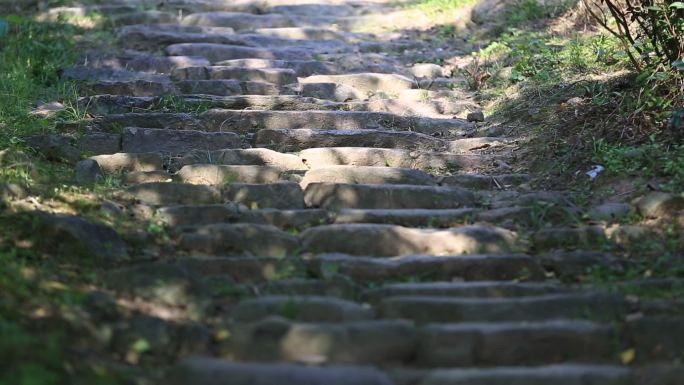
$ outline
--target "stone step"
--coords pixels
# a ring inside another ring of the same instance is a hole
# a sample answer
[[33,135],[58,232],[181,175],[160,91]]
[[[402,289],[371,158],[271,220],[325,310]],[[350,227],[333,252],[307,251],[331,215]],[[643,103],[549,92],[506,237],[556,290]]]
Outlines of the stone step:
[[381,365],[400,364],[410,361],[416,349],[416,330],[410,322],[395,320],[382,320],[356,321],[332,324],[328,323],[308,323],[290,322],[281,318],[271,318],[249,325],[240,326],[235,332],[236,338],[232,351],[239,360],[258,361],[282,361],[312,364],[346,364]]
[[325,210],[310,209],[300,210],[259,209],[247,210],[234,204],[214,204],[212,205],[182,205],[162,207],[155,212],[155,219],[168,226],[181,227],[188,227],[224,223],[249,223],[271,225],[283,229],[301,229],[331,222],[330,214]]
[[201,150],[209,151],[230,148],[239,148],[241,145],[241,140],[238,134],[230,132],[208,132],[189,130],[151,129],[132,127],[127,127],[123,129],[122,142],[122,150],[125,152],[134,153],[151,152],[177,155],[186,153],[193,150]]
[[305,200],[307,207],[321,208],[337,210],[345,208],[374,209],[453,209],[467,207],[473,207],[477,202],[477,197],[470,191],[454,187],[403,185],[372,185],[321,183],[310,183],[305,190]]
[[282,257],[296,253],[300,243],[296,237],[273,226],[253,224],[213,224],[199,227],[183,233],[178,237],[178,250],[201,255],[224,255]]
[[460,209],[342,209],[335,215],[334,224],[370,223],[385,224],[392,224],[409,227],[425,227],[446,228],[459,226],[464,224],[476,216],[477,210],[469,208],[464,208]]
[[485,368],[451,369],[443,369],[431,371],[419,380],[418,385],[463,385],[467,384],[480,385],[546,385],[550,384],[565,385],[632,385],[632,369],[620,366],[583,365],[579,364],[561,364],[557,365],[530,367],[507,367]]
[[341,3],[335,4],[331,4],[308,2],[305,3],[295,2],[295,4],[289,4],[287,3],[270,5],[264,8],[264,12],[301,16],[314,19],[322,15],[338,17],[349,16],[353,15],[355,13],[355,9],[352,5]]
[[194,56],[163,56],[155,54],[132,52],[123,53],[115,56],[109,55],[87,55],[84,60],[88,62],[89,67],[98,68],[104,68],[120,70],[136,71],[149,73],[168,74],[175,68],[205,66],[212,65],[206,58]]
[[252,132],[261,129],[308,129],[331,130],[374,129],[411,130],[415,132],[428,134],[443,133],[447,135],[461,135],[470,130],[470,124],[458,119],[441,119],[397,116],[393,114],[369,112],[341,111],[259,111],[215,109],[202,113],[199,118],[211,131],[219,127],[237,132]]
[[[78,98],[78,107],[86,111],[93,116],[99,116],[111,114],[122,114],[146,111],[157,111],[167,109],[185,109],[189,111],[194,111],[210,108],[235,109],[274,110],[290,110],[297,111],[320,110],[340,110],[345,108],[346,104],[326,101],[294,95],[236,95],[232,96],[198,95],[189,94],[187,95],[175,95],[171,97],[138,97],[122,95],[98,95]],[[257,84],[262,82],[240,82],[244,93],[254,89]],[[282,88],[279,92],[286,92]],[[280,88],[271,86],[276,89]]]
[[438,118],[444,118],[453,117],[466,118],[468,113],[477,108],[472,103],[461,101],[439,100],[404,100],[399,97],[398,98],[378,99],[360,102],[350,102],[349,110],[356,111],[385,112],[389,113]]
[[120,82],[127,81],[144,81],[158,83],[169,82],[169,76],[125,69],[101,68],[84,66],[75,66],[64,69],[60,78],[68,80],[93,82],[98,81]]
[[615,361],[617,351],[615,343],[618,337],[610,326],[582,320],[550,320],[552,321],[439,324],[429,324],[419,330],[418,338],[419,344],[416,359],[418,365],[425,367],[449,367],[533,365],[568,362],[598,362]]
[[243,81],[255,81],[283,85],[297,82],[296,74],[294,70],[286,68],[257,68],[239,67],[217,66],[210,66],[208,67],[188,67],[174,70],[171,76],[176,80],[210,80],[231,79]]
[[149,153],[119,153],[108,155],[100,155],[89,157],[97,162],[101,170],[110,173],[117,173],[137,171],[158,171],[163,169],[162,164],[162,157],[157,153],[151,152]]
[[371,320],[376,315],[372,308],[350,301],[337,298],[332,298],[321,296],[264,296],[258,298],[241,301],[230,314],[230,318],[234,321],[240,323],[255,322],[273,316],[278,316],[301,322],[321,322],[338,323],[352,321]]
[[244,33],[239,35],[240,37],[247,45],[256,47],[267,48],[292,47],[305,50],[312,55],[316,55],[346,52],[351,52],[356,48],[341,40],[321,40],[307,39],[303,40],[297,39],[282,38],[257,34]]
[[[190,256],[177,258],[164,264],[173,266],[185,272],[188,276],[207,281],[210,285],[212,280],[223,281],[227,283],[256,285],[260,286],[280,282],[282,275],[286,276],[294,271],[305,268],[301,265],[301,260],[293,258],[267,257],[241,256]],[[217,293],[219,298],[225,294]]]
[[286,177],[281,170],[267,166],[241,165],[196,164],[183,166],[180,170],[174,177],[177,181],[185,183],[216,185],[222,186],[237,182],[254,184],[261,183],[276,183],[285,179]]
[[255,15],[257,14],[234,12],[202,12],[190,14],[184,17],[181,21],[181,25],[198,26],[223,27],[232,28],[237,31],[259,28],[271,28],[294,27],[293,21],[289,18],[282,15],[275,14]]
[[266,147],[285,152],[320,147],[361,147],[394,148],[415,150],[423,148],[432,149],[442,147],[443,141],[435,137],[415,132],[407,131],[376,130],[372,129],[356,130],[280,129],[262,129],[257,132],[255,143],[257,147]]
[[288,182],[280,182],[282,183],[260,184],[232,183],[225,187],[223,192],[225,200],[241,204],[253,209],[269,208],[291,210],[304,209],[304,197],[303,192],[298,183]]
[[362,297],[372,303],[377,303],[386,297],[425,296],[495,298],[531,296],[568,292],[574,289],[553,283],[526,282],[478,281],[471,281],[469,282],[436,282],[387,284],[377,288],[371,288],[364,291]]
[[379,92],[392,93],[397,93],[403,90],[416,88],[415,82],[410,78],[395,74],[375,73],[358,73],[356,74],[330,75],[316,75],[301,79],[300,80],[301,83],[334,83],[351,87],[363,93],[375,93]]
[[488,226],[466,226],[441,230],[408,228],[394,225],[372,224],[336,224],[315,227],[302,232],[301,237],[303,251],[315,254],[341,253],[353,255],[386,257],[424,254],[429,255],[451,255],[474,254],[479,252],[492,253],[505,253],[510,252],[516,247],[517,237],[515,233],[499,228]]
[[143,79],[125,80],[103,80],[99,79],[92,82],[86,83],[79,85],[79,94],[89,94],[93,95],[98,94],[141,96],[155,96],[174,95],[180,93],[174,84],[167,80],[147,80]]
[[311,60],[312,56],[306,50],[295,48],[271,48],[271,49],[222,44],[202,43],[182,43],[170,45],[164,50],[168,55],[175,56],[192,56],[203,57],[213,63],[215,63],[226,60],[239,59],[270,59],[293,60]]
[[194,384],[213,385],[238,385],[275,384],[290,383],[302,385],[356,385],[360,384],[369,385],[393,385],[392,381],[383,373],[376,369],[369,367],[314,367],[283,364],[236,363],[225,360],[213,358],[192,358],[181,361],[167,374],[165,382],[171,385],[190,385]]
[[262,68],[282,68],[294,70],[298,77],[304,77],[319,74],[336,74],[339,70],[336,64],[332,62],[312,60],[283,60],[261,59],[235,59],[222,61],[214,63],[218,66],[237,67],[243,67],[257,69]]
[[380,305],[379,310],[383,318],[394,318],[409,319],[419,323],[444,322],[483,322],[516,321],[535,321],[565,318],[574,319],[607,320],[619,320],[625,317],[629,311],[629,304],[619,296],[599,293],[584,292],[568,294],[551,294],[536,296],[505,298],[468,298],[424,297],[413,296],[401,297],[392,297],[384,299]]
[[270,95],[274,96],[290,94],[294,93],[290,89],[271,83],[255,81],[243,81],[231,79],[214,79],[212,80],[187,80],[179,81],[175,83],[179,91],[187,95],[233,96],[240,95]]
[[211,186],[186,184],[182,183],[148,183],[131,186],[125,189],[122,195],[122,198],[134,199],[150,205],[161,205],[210,204],[223,203],[223,199],[220,190]]
[[231,165],[249,165],[268,166],[283,171],[304,171],[308,169],[300,157],[292,154],[286,154],[263,148],[253,148],[249,149],[232,149],[213,151],[202,151],[198,150],[190,152],[184,156],[180,163],[182,166],[198,164]]
[[237,222],[240,217],[240,210],[237,205],[231,203],[227,204],[209,204],[179,205],[160,207],[155,213],[154,219],[168,226],[199,226],[220,223],[230,223]]
[[415,158],[409,150],[390,148],[347,147],[335,147],[333,148],[310,148],[299,152],[299,156],[307,166],[313,169],[324,167],[340,165],[353,166],[362,166],[397,167],[412,168],[414,164]]
[[355,184],[387,184],[410,185],[436,185],[436,181],[434,177],[422,171],[409,168],[383,167],[373,166],[352,166],[342,165],[340,166],[328,166],[316,168],[307,172],[301,182],[303,188],[312,183],[332,183]]
[[310,168],[314,169],[320,167],[335,165],[376,166],[414,168],[432,172],[439,171],[453,171],[458,170],[466,171],[493,168],[499,158],[482,155],[466,155],[441,152],[409,151],[414,148],[427,148],[434,147],[439,148],[439,139],[422,136],[410,135],[421,141],[413,146],[404,142],[392,142],[390,138],[396,138],[397,134],[389,132],[382,132],[377,135],[381,140],[383,135],[387,135],[388,143],[400,148],[374,148],[375,144],[371,142],[349,142],[353,145],[365,145],[369,147],[323,147],[330,143],[324,142],[320,143],[322,148],[310,148],[300,151],[299,155]]
[[320,40],[347,40],[347,35],[343,33],[329,29],[321,28],[284,27],[280,28],[258,28],[251,31],[254,33],[267,36],[290,39],[298,39],[303,40],[307,39]]
[[95,119],[89,123],[93,127],[102,131],[119,132],[126,127],[133,127],[182,130],[203,130],[204,128],[194,115],[189,113],[169,112],[134,112],[136,113],[114,114],[107,115]]
[[134,25],[121,28],[118,32],[118,36],[122,44],[125,48],[139,50],[155,50],[160,48],[164,48],[169,45],[183,43],[206,43],[236,45],[249,45],[243,38],[233,33],[224,33],[204,31],[205,32],[197,32],[177,31],[146,25]]
[[384,258],[353,256],[338,254],[316,256],[312,261],[311,270],[314,276],[324,277],[333,274],[339,274],[347,276],[360,283],[375,283],[392,281],[459,280],[475,281],[482,280],[541,280],[545,278],[544,271],[536,260],[529,256],[522,254],[496,255],[433,256],[411,256]]

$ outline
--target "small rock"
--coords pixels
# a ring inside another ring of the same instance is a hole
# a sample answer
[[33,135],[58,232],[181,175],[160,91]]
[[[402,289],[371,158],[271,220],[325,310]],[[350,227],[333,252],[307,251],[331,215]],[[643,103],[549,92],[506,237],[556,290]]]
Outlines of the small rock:
[[483,112],[481,111],[475,111],[477,112],[472,112],[467,115],[467,121],[472,122],[483,122],[485,121],[485,117]]
[[673,215],[678,211],[684,210],[684,198],[676,195],[662,192],[652,192],[637,200],[635,205],[638,212],[643,216],[649,218],[654,218]]
[[587,214],[590,220],[601,221],[606,221],[610,222],[614,221],[618,221],[628,216],[631,210],[631,206],[629,204],[617,203],[606,203],[601,205],[590,208]]
[[75,179],[77,184],[82,185],[91,185],[95,184],[98,180],[102,178],[102,174],[99,165],[95,160],[91,159],[87,159],[77,162],[75,169]]

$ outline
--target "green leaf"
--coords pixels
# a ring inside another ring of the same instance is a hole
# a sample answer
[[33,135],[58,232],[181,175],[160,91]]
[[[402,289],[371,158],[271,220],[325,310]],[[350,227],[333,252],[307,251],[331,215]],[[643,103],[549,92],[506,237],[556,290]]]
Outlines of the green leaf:
[[677,1],[679,2],[674,2],[668,7],[673,8],[680,9],[684,9],[684,2],[681,2]]

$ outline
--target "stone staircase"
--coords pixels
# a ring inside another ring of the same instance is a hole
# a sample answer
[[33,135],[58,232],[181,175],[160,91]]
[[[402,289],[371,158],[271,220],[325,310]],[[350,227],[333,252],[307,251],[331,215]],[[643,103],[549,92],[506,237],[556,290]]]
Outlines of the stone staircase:
[[[601,385],[684,384],[684,370],[669,363],[682,358],[684,314],[681,302],[635,298],[595,288],[566,283],[590,267],[628,263],[627,259],[604,252],[639,242],[629,225],[609,229],[582,216],[586,211],[563,192],[533,190],[533,176],[514,170],[517,138],[489,137],[464,116],[478,107],[451,89],[458,82],[437,65],[407,62],[399,55],[380,55],[374,52],[396,52],[397,42],[350,31],[370,13],[384,13],[392,4],[379,1],[236,0],[172,0],[168,1],[118,0],[87,6],[52,8],[46,17],[101,11],[116,25],[123,50],[119,53],[88,52],[84,65],[65,70],[64,77],[81,82],[80,105],[91,118],[59,127],[64,133],[79,132],[69,145],[90,157],[75,165],[84,181],[110,174],[123,182],[109,194],[130,215],[164,225],[169,239],[161,252],[149,254],[144,246],[134,246],[134,261],[107,272],[107,287],[120,295],[166,306],[184,315],[178,319],[136,312],[124,323],[123,336],[148,339],[152,356],[171,357],[172,365],[161,384],[257,385],[296,383],[302,385]],[[49,153],[65,138],[56,135],[28,138],[30,144]],[[635,350],[634,359],[623,359],[622,351]]]

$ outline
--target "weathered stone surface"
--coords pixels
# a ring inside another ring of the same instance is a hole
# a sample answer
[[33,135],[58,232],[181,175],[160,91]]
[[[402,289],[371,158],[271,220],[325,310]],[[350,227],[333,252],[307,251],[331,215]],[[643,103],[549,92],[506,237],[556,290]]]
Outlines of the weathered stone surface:
[[283,271],[291,271],[298,266],[299,261],[295,258],[265,257],[246,256],[212,257],[203,256],[201,257],[182,257],[175,260],[173,264],[197,276],[212,279],[218,279],[230,284],[237,283],[262,284],[280,279]]
[[307,172],[301,182],[302,187],[304,188],[311,183],[332,183],[355,184],[384,184],[407,185],[436,185],[435,178],[424,172],[409,168],[404,168],[368,166],[355,166],[339,165],[337,166],[324,166],[316,168]]
[[516,234],[500,228],[479,226],[467,226],[456,228],[440,230],[430,229],[415,229],[391,225],[369,224],[347,224],[337,225],[319,226],[305,231],[301,234],[302,246],[305,251],[313,253],[332,253],[336,252],[354,255],[379,256],[428,255],[454,255],[484,253],[502,253],[509,252],[513,249],[516,242]]
[[17,199],[22,199],[28,196],[28,192],[22,187],[16,184],[10,183],[0,183],[0,207],[9,201]]
[[476,203],[476,196],[471,192],[463,189],[452,187],[404,185],[363,185],[320,183],[312,183],[307,186],[304,197],[307,207],[319,207],[329,209],[354,208],[367,209],[407,209],[412,208],[435,209],[446,209],[461,208],[465,206],[470,206]]
[[436,322],[461,322],[526,321],[545,320],[565,318],[582,319],[586,318],[608,320],[614,320],[623,317],[628,309],[627,303],[617,296],[586,292],[575,294],[554,294],[514,298],[456,298],[434,297],[394,297],[385,299],[379,308],[383,318],[401,318],[413,320],[419,323]]
[[338,165],[359,166],[402,167],[407,168],[412,167],[414,160],[409,150],[386,148],[348,147],[338,147],[336,148],[312,148],[301,151],[298,155],[306,165],[313,169],[322,167]]
[[338,255],[320,255],[314,259],[312,268],[315,274],[325,277],[331,271],[348,276],[360,282],[381,282],[391,280],[404,280],[410,277],[419,277],[426,280],[452,280],[456,279],[475,280],[510,280],[524,278],[534,280],[544,279],[544,272],[536,261],[532,258],[524,254],[500,255],[430,256],[411,256],[384,258]]
[[158,209],[155,214],[155,218],[165,224],[171,226],[199,226],[207,224],[233,222],[237,221],[240,216],[239,210],[237,206],[233,204],[211,204],[207,205],[180,205],[164,207]]
[[88,159],[77,162],[75,168],[75,180],[77,184],[84,185],[92,185],[96,183],[100,179],[103,177],[101,170],[98,164],[95,160]]
[[286,209],[304,209],[304,194],[299,184],[290,182],[280,182],[282,183],[262,184],[254,184],[232,183],[224,188],[224,196],[226,200],[242,204],[253,209],[265,208]]
[[248,29],[261,28],[271,28],[292,27],[293,23],[290,19],[281,15],[272,14],[258,15],[248,13],[234,12],[208,12],[206,13],[194,13],[187,16],[182,19],[181,24],[188,26],[223,27],[227,27],[232,28],[237,31]]
[[240,218],[240,222],[263,224],[273,225],[279,228],[288,229],[301,229],[319,225],[330,223],[330,214],[325,210],[316,209],[294,210],[259,209],[257,210],[250,210],[242,212]]
[[204,128],[192,113],[176,112],[171,113],[167,112],[132,112],[134,113],[116,114],[112,114],[101,117],[93,121],[93,125],[105,131],[113,131],[120,132],[123,128],[128,127],[157,128],[184,130],[201,130]]
[[238,322],[251,322],[258,321],[271,316],[280,316],[297,321],[308,322],[326,322],[337,323],[351,321],[367,320],[374,318],[374,312],[371,308],[347,300],[317,296],[300,296],[296,297],[284,296],[265,296],[259,298],[242,301],[231,313],[231,318]]
[[295,171],[308,169],[300,157],[292,154],[286,154],[263,148],[254,148],[252,149],[232,149],[213,151],[193,151],[182,158],[181,165],[202,164],[231,165],[247,165],[268,166],[283,171]]
[[384,298],[400,296],[430,296],[461,297],[497,298],[531,296],[564,292],[571,290],[560,285],[549,283],[502,281],[477,281],[473,282],[436,282],[386,284],[379,288],[367,289],[362,296],[375,304]]
[[222,199],[220,190],[210,186],[179,183],[147,183],[128,187],[125,191],[126,195],[151,205],[197,204],[207,204],[222,203]]
[[344,102],[352,100],[361,100],[366,99],[368,95],[352,87],[343,84],[327,83],[305,83],[301,85],[301,92],[302,96],[335,101],[340,102]]
[[179,241],[179,249],[192,253],[201,253],[211,255],[248,255],[281,257],[294,253],[299,245],[297,238],[272,226],[253,224],[213,224],[200,227],[190,232],[181,234]]
[[430,134],[437,132],[464,133],[469,127],[466,123],[458,119],[440,119],[413,117],[407,117],[385,113],[354,111],[261,111],[214,109],[201,114],[200,119],[207,129],[214,130],[223,129],[238,132],[250,132],[262,129],[306,129],[329,130],[383,129],[406,130]]
[[478,365],[535,365],[567,361],[584,362],[590,361],[597,362],[605,361],[613,354],[613,342],[616,337],[609,326],[585,321],[554,320],[538,322],[470,323],[452,324],[436,324],[428,325],[420,330],[419,337],[420,343],[417,356],[418,365],[433,367],[473,366]]
[[126,246],[115,230],[105,225],[93,223],[75,216],[61,215],[54,215],[42,213],[36,217],[35,235],[39,235],[38,242],[49,250],[51,254],[68,258],[82,259],[86,262],[95,262],[114,263],[122,261],[128,257]]
[[631,369],[619,366],[609,366],[565,364],[536,367],[513,367],[458,369],[443,369],[430,372],[420,381],[419,385],[459,385],[463,384],[484,385],[546,385],[550,384],[565,385],[629,385],[631,381]]
[[217,62],[216,65],[223,66],[257,68],[288,68],[294,70],[298,77],[310,76],[317,74],[335,74],[338,70],[336,64],[332,62],[312,60],[284,60],[262,59],[235,59]]
[[366,129],[362,130],[327,130],[305,129],[262,129],[257,132],[256,143],[257,147],[266,147],[281,151],[295,151],[317,147],[362,147],[393,148],[414,150],[424,148],[442,147],[442,140],[431,136],[415,132]]
[[209,43],[239,45],[245,45],[245,42],[237,35],[228,33],[210,32],[200,32],[178,31],[168,30],[163,28],[141,25],[125,26],[119,30],[118,34],[121,41],[126,48],[142,50],[140,49],[154,50],[165,47],[172,44],[183,43]]
[[177,94],[178,90],[169,80],[150,80],[136,79],[134,80],[99,80],[92,83],[84,84],[80,87],[91,94],[131,95],[132,96],[159,96]]
[[311,55],[304,50],[293,48],[272,48],[270,49],[221,44],[201,43],[183,43],[170,45],[166,49],[166,53],[170,55],[181,56],[196,56],[203,57],[214,63],[226,60],[255,58],[260,59],[302,60],[311,60]]
[[415,329],[409,321],[359,321],[340,324],[292,323],[280,318],[270,318],[252,325],[241,327],[236,333],[236,355],[242,359],[253,361],[284,361],[317,364],[343,363],[348,364],[378,364],[401,363],[410,360],[416,347]]
[[103,171],[111,173],[116,173],[136,171],[157,171],[162,170],[162,159],[160,155],[156,153],[114,153],[116,154],[94,156],[90,158],[98,163],[99,166]]
[[643,216],[651,218],[672,215],[674,215],[677,211],[684,210],[684,198],[671,194],[659,192],[651,192],[637,201],[636,206],[637,212]]
[[178,80],[208,80],[231,79],[243,81],[257,81],[283,85],[297,82],[295,71],[291,69],[281,68],[255,68],[227,66],[212,66],[210,67],[195,67],[178,69],[173,72],[172,76]]
[[597,221],[601,221],[614,222],[618,221],[628,216],[632,210],[630,204],[620,203],[606,203],[596,206],[592,207],[588,210],[587,215],[590,219]]
[[241,143],[240,138],[237,134],[230,132],[207,132],[188,130],[148,129],[133,127],[124,128],[122,148],[124,152],[136,153],[147,152],[182,154],[194,150],[202,149],[211,151],[228,148],[234,148],[239,147]]
[[299,385],[356,385],[360,384],[369,385],[393,385],[385,374],[376,369],[365,367],[310,367],[282,364],[232,363],[222,359],[204,358],[194,358],[182,361],[167,375],[167,380],[170,385],[188,385],[200,383],[204,385],[248,385],[282,383],[295,383]]
[[354,223],[368,223],[391,224],[410,227],[455,227],[463,224],[476,214],[474,209],[466,208],[462,209],[341,209],[335,216],[334,222],[337,224]]
[[183,166],[179,172],[175,175],[175,179],[181,182],[197,184],[224,185],[232,183],[275,183],[282,180],[282,175],[281,170],[267,166],[239,165],[196,164]]
[[77,146],[84,154],[89,155],[114,154],[120,151],[121,145],[121,135],[117,133],[93,132],[81,136],[78,140]]
[[300,79],[300,83],[332,83],[345,85],[366,93],[385,92],[391,93],[413,88],[416,86],[413,80],[403,76],[394,74],[368,73],[361,73],[357,74],[331,75],[319,75],[311,76],[306,78]]
[[229,79],[224,80],[185,80],[177,82],[176,84],[180,91],[185,94],[201,94],[205,95],[228,96],[240,95],[244,93],[240,81]]

